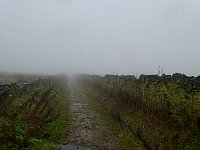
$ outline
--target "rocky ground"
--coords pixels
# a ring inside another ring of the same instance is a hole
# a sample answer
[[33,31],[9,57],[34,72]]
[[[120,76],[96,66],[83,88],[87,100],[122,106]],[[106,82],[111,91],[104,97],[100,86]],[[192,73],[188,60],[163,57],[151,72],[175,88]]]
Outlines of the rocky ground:
[[67,137],[62,139],[61,142],[63,144],[59,146],[60,149],[65,150],[70,150],[77,149],[81,150],[100,149],[110,149],[114,150],[116,149],[120,149],[117,140],[112,134],[105,122],[99,114],[90,106],[86,97],[80,94],[80,93],[75,87],[71,87],[70,94],[71,94],[70,103],[70,126],[69,133]]

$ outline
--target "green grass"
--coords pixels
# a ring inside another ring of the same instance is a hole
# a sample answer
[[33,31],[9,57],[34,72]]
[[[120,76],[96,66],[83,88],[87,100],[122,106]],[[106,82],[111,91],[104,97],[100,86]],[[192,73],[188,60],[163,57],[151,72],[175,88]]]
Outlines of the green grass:
[[59,113],[59,115],[57,119],[52,121],[53,122],[49,123],[44,127],[43,136],[46,134],[50,137],[48,139],[53,142],[56,142],[62,135],[63,134],[67,134],[69,126],[69,99],[68,92],[67,88],[65,89],[60,90],[62,91],[58,91],[57,101],[58,101],[57,105],[55,109],[55,112]]
[[34,138],[33,137],[30,141],[29,147],[26,149],[31,150],[55,150],[56,148],[54,144],[49,142],[49,141],[41,139]]
[[[0,142],[0,149],[11,150],[25,149],[32,150],[51,150],[56,149],[55,143],[59,140],[63,133],[67,134],[68,130],[69,122],[69,99],[67,86],[59,85],[61,84],[57,83],[56,84],[57,95],[54,101],[57,102],[54,109],[53,110],[54,115],[52,115],[52,119],[50,121],[44,122],[44,124],[37,134],[32,136],[33,137],[27,137],[29,128],[32,127],[23,119],[26,115],[26,113],[28,113],[26,109],[21,110],[20,113],[17,113],[23,102],[25,102],[29,97],[31,92],[20,95],[16,95],[12,100],[11,98],[10,103],[6,104],[6,107],[4,112],[2,109],[2,115],[0,118],[0,139],[4,138],[5,137],[4,133],[6,133],[8,138],[9,138],[6,142],[6,144],[1,141]],[[41,96],[41,92],[44,91],[44,87],[39,87],[36,88],[39,92],[39,96]]]
[[114,119],[102,106],[98,103],[94,97],[85,90],[80,90],[82,94],[87,96],[87,99],[89,103],[101,116],[106,122],[109,128],[112,132],[113,134],[118,140],[122,150],[143,150],[145,149],[142,142],[132,134],[132,132],[121,123]]
[[17,79],[13,77],[5,76],[0,76],[0,83],[7,84],[13,83],[17,82]]
[[[109,107],[108,108],[108,103],[106,109],[108,109],[112,115],[116,113],[118,116],[123,124],[128,128],[129,128],[131,132],[139,136],[146,148],[153,149],[165,150],[170,149],[182,149],[184,148],[188,150],[193,149],[200,149],[199,142],[199,137],[198,136],[194,137],[192,133],[189,130],[180,132],[181,129],[173,127],[175,126],[175,125],[169,122],[164,122],[162,118],[159,118],[153,114],[152,114],[147,111],[143,111],[138,109],[134,109],[130,107],[127,106],[123,108],[123,104],[118,103],[117,107],[116,107],[114,101],[113,103],[114,98],[110,98],[106,100],[110,102],[111,102]],[[107,115],[103,113],[102,107],[97,101],[94,97],[100,97],[96,95],[98,95],[95,90],[88,88],[83,88],[89,90],[83,92],[87,95],[91,102],[90,102],[93,106],[99,112],[103,114],[102,116],[106,116]],[[131,141],[129,141],[131,137],[126,135],[125,139],[122,135],[123,139],[122,140],[123,149],[129,149]],[[116,137],[117,135],[119,135],[114,132],[121,129],[117,127],[108,118],[108,121],[111,127],[113,127],[113,132]],[[135,145],[130,148],[131,149],[137,149],[137,143],[135,147]],[[191,140],[187,139],[186,136],[191,136],[190,138]],[[117,102],[118,98],[114,100]],[[125,145],[123,142],[125,141]],[[126,146],[126,142],[128,143]],[[97,99],[100,100],[99,98]],[[97,105],[96,107],[94,106]],[[116,112],[115,111],[116,108]]]
[[31,144],[29,145],[29,149],[34,150],[39,150],[37,149],[46,150],[53,150],[57,149],[55,145],[57,142],[58,141],[59,141],[63,134],[67,134],[68,133],[69,125],[69,92],[67,88],[68,87],[58,87],[58,93],[56,98],[57,102],[56,108],[55,109],[55,113],[59,114],[58,117],[51,122],[46,124],[41,130],[41,133],[36,137],[38,138],[34,138],[31,140]]

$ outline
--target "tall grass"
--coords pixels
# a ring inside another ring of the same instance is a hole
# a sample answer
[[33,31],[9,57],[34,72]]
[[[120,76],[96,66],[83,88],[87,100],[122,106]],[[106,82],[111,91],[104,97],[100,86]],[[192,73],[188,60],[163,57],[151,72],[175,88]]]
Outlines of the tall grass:
[[198,77],[189,77],[179,74],[175,74],[172,76],[145,76],[143,75],[138,79],[133,76],[122,76],[108,75],[104,77],[92,76],[83,76],[78,79],[91,91],[90,94],[94,95],[101,105],[106,109],[118,120],[122,122],[143,142],[147,149],[159,149],[163,150],[174,149],[200,149],[199,144],[200,135],[199,124],[199,113],[200,107],[199,103],[200,83]]
[[54,142],[61,136],[63,129],[67,128],[68,120],[68,114],[67,116],[68,109],[68,105],[67,101],[68,99],[67,90],[66,86],[61,85],[58,81],[52,78],[47,84],[41,84],[36,88],[24,93],[19,95],[20,96],[9,97],[1,108],[5,108],[1,111],[0,126],[0,148],[3,149],[55,149]]

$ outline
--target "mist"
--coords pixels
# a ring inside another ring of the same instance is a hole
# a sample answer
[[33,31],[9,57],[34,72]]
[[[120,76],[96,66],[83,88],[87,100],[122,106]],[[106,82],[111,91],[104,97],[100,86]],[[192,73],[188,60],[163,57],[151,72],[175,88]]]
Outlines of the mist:
[[0,72],[46,73],[44,74],[66,73],[70,74],[79,73],[97,74],[102,75],[111,73],[114,74],[156,74],[159,64],[166,74],[171,74],[175,72],[180,72],[189,75],[200,75],[200,29],[200,21],[199,17],[200,13],[200,0],[194,0],[190,1],[186,0],[128,0],[124,1],[120,0],[30,0],[0,0]]

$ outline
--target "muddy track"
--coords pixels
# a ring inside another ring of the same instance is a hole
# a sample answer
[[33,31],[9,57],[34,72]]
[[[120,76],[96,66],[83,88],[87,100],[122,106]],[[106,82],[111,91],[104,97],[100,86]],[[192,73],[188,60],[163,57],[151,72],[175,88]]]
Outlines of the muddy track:
[[60,146],[60,149],[66,150],[69,149],[73,150],[74,149],[81,149],[85,150],[94,149],[112,149],[112,150],[116,149],[120,149],[117,141],[115,137],[112,135],[103,119],[102,118],[89,104],[87,98],[80,94],[80,93],[75,87],[71,87],[70,94],[71,95],[70,102],[70,128],[68,136],[63,142],[62,140],[63,145]]

